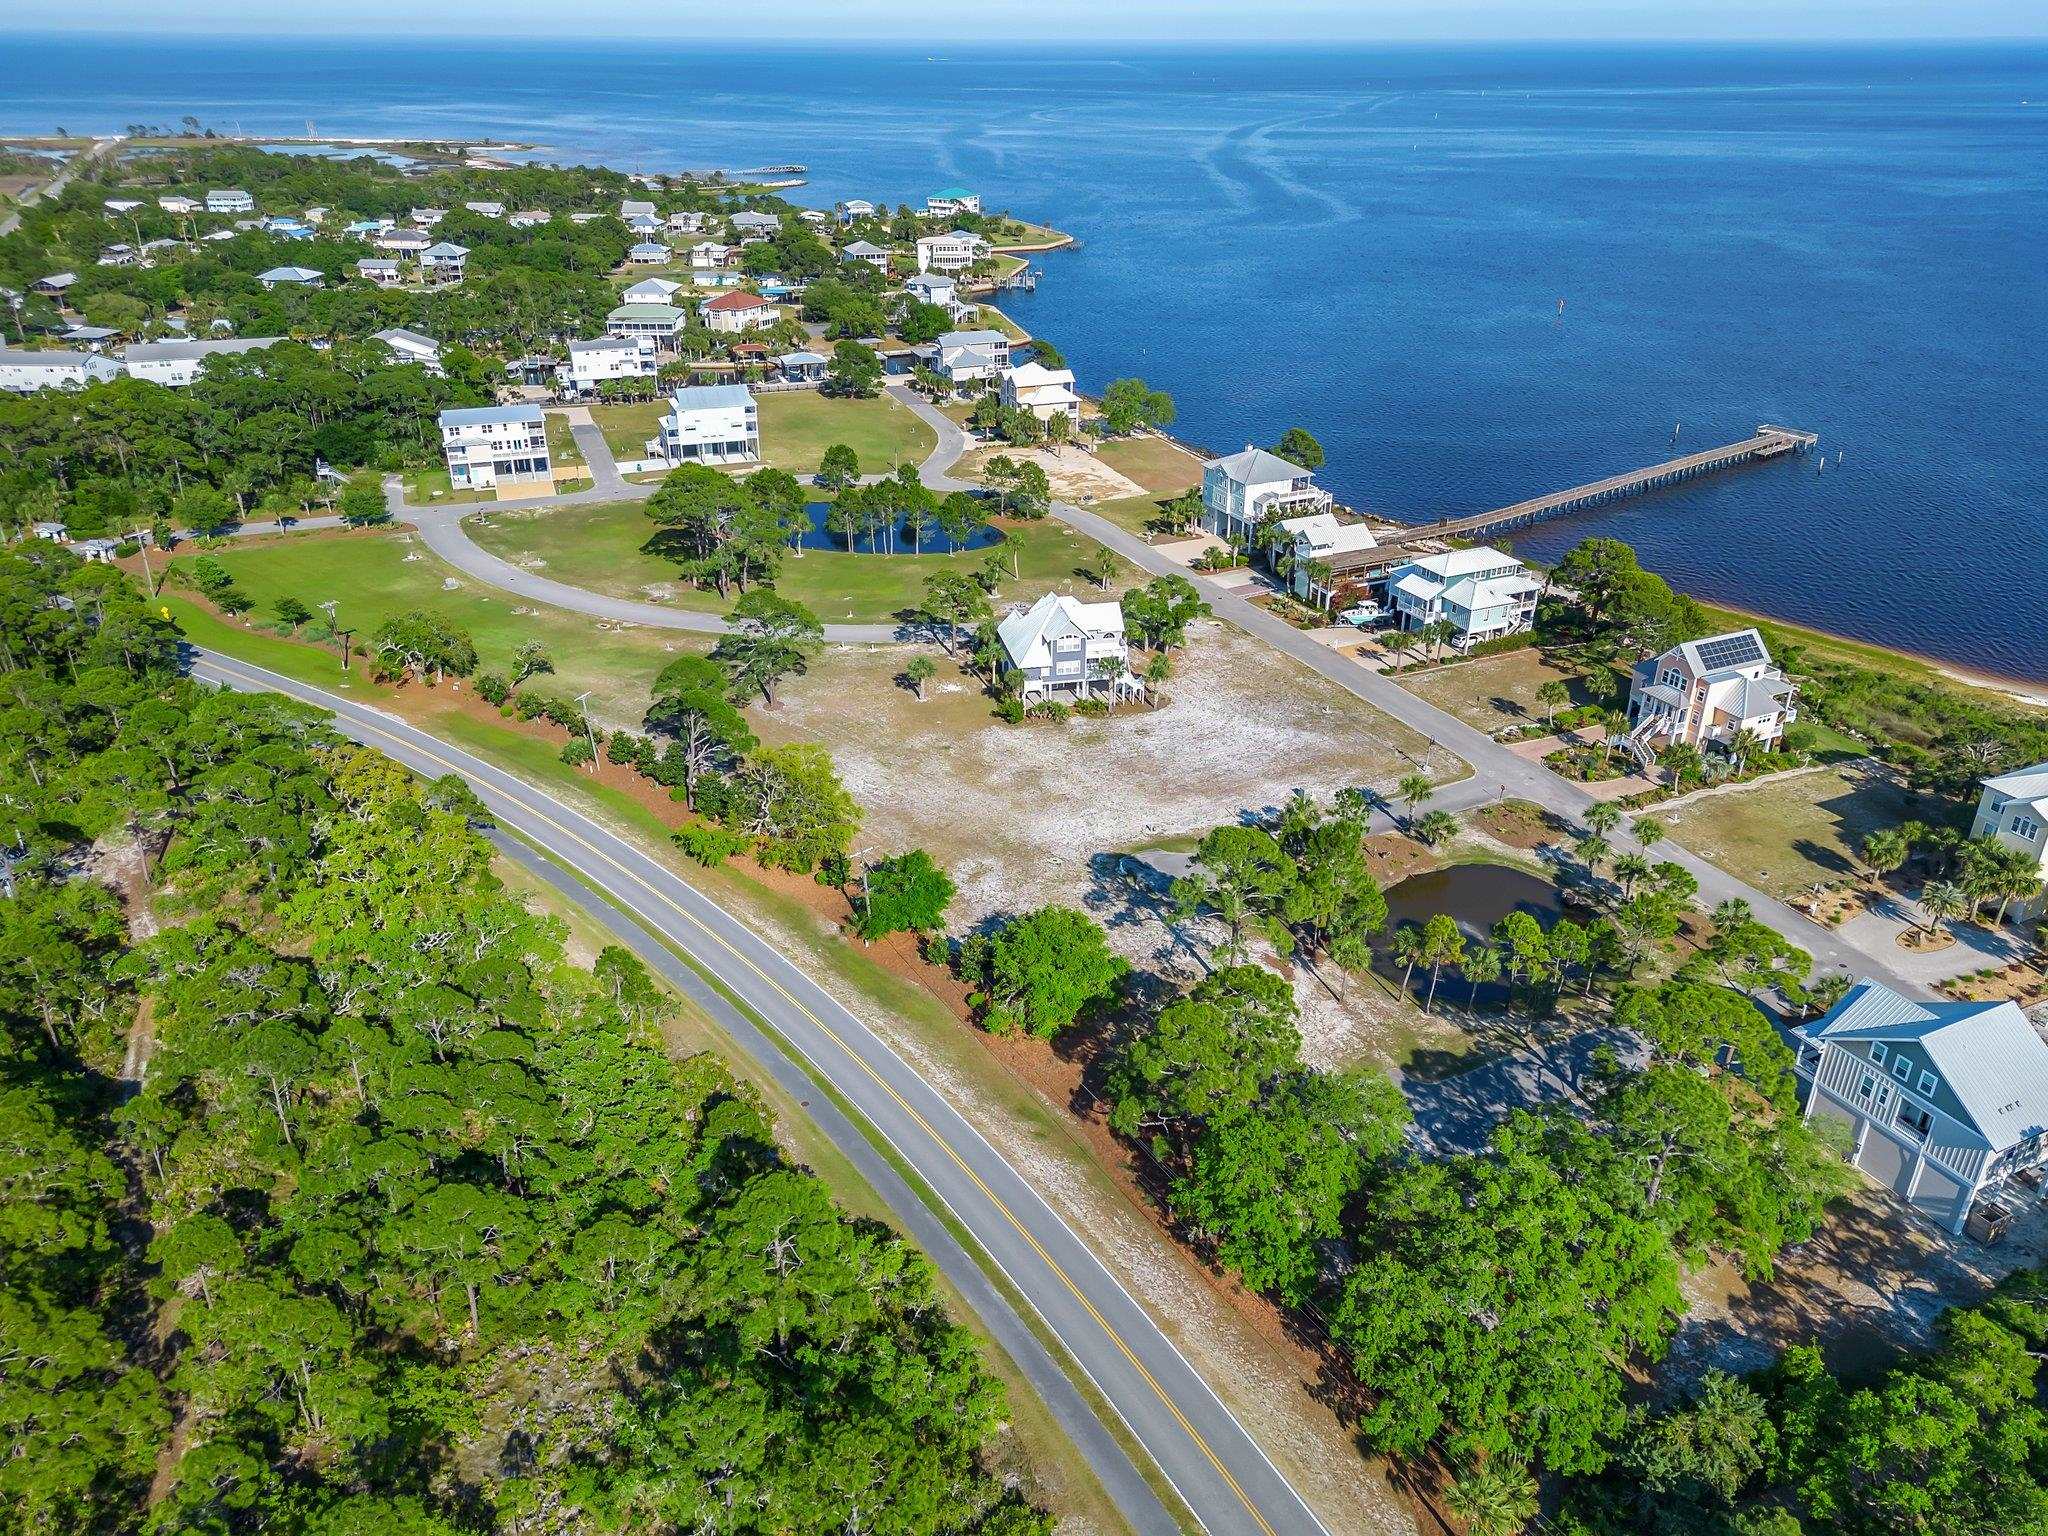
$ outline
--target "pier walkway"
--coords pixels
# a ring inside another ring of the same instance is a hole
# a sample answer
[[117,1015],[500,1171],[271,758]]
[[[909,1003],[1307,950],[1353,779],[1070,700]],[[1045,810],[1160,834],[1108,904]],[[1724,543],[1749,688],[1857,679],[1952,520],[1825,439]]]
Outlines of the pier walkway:
[[1462,538],[1518,526],[1630,496],[1683,479],[1804,450],[1818,442],[1817,434],[1763,423],[1751,438],[1482,513],[1381,532],[1381,545],[1395,545],[1421,538]]

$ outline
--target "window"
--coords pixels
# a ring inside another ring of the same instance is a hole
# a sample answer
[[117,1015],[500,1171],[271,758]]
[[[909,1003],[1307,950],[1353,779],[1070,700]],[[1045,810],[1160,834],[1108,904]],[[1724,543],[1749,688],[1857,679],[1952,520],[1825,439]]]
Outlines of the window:
[[1870,1048],[1870,1059],[1874,1062],[1881,1065],[1887,1060],[1887,1049],[1882,1043],[1873,1043]]
[[1875,1080],[1870,1074],[1864,1074],[1861,1079],[1858,1090],[1858,1097],[1867,1102],[1871,1097],[1875,1084]]
[[2011,830],[2016,838],[2031,842],[2037,839],[2040,829],[2039,824],[2027,816],[2019,816],[2014,819]]
[[1892,1074],[1902,1083],[1910,1079],[1912,1064],[1908,1058],[1901,1056],[1894,1059],[1892,1067]]
[[1920,1075],[1917,1087],[1920,1094],[1924,1096],[1930,1096],[1935,1092],[1937,1085],[1937,1080],[1934,1074],[1928,1071],[1923,1071]]

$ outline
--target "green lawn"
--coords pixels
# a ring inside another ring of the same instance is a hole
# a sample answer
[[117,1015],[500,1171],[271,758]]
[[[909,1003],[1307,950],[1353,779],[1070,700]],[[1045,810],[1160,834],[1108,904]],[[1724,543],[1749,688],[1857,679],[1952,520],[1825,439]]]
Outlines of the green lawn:
[[1000,310],[991,304],[984,303],[980,306],[978,320],[981,326],[999,330],[1013,342],[1023,342],[1031,339],[1028,332]]
[[764,456],[769,465],[799,474],[815,473],[827,448],[841,442],[855,451],[863,473],[885,473],[904,463],[919,463],[937,447],[935,434],[920,418],[885,394],[867,400],[830,396],[815,390],[762,393],[757,398]]
[[417,505],[456,503],[471,504],[495,501],[495,490],[453,490],[446,467],[405,472],[403,479],[406,499]]
[[556,465],[581,465],[585,462],[581,450],[576,444],[570,424],[563,412],[551,411],[545,414],[547,441],[552,462]]
[[590,406],[590,413],[616,458],[636,461],[646,456],[646,441],[656,434],[660,417],[668,412],[668,404],[664,398],[651,401]]
[[[467,525],[476,542],[513,563],[543,562],[539,569],[551,578],[615,596],[646,600],[654,587],[674,606],[709,612],[724,608],[716,592],[680,583],[672,564],[640,551],[655,526],[647,517],[642,502],[499,511]],[[784,555],[776,586],[779,592],[804,603],[830,622],[882,622],[921,601],[924,579],[938,570],[974,570],[986,556],[980,551],[953,556],[852,554],[812,550],[800,556]],[[1058,524],[1047,521],[1006,525],[1015,546],[1017,576],[1001,585],[998,602],[1030,600],[1049,590],[1089,590],[1077,574],[1098,546]]]
[[[335,600],[338,619],[366,644],[382,621],[415,608],[437,613],[465,630],[476,645],[482,669],[507,672],[513,651],[525,640],[538,641],[553,659],[558,672],[533,686],[568,695],[591,691],[594,712],[614,721],[636,721],[644,710],[652,677],[677,653],[702,644],[692,638],[610,626],[592,618],[531,604],[465,578],[424,550],[410,534],[383,532],[371,535],[304,534],[210,551],[256,604],[250,618],[266,617],[277,597],[292,595],[309,605]],[[173,560],[173,569],[187,562],[181,555]]]
[[1169,498],[1199,485],[1202,478],[1203,461],[1162,436],[1148,436],[1104,440],[1095,451],[1101,461],[1152,493]]

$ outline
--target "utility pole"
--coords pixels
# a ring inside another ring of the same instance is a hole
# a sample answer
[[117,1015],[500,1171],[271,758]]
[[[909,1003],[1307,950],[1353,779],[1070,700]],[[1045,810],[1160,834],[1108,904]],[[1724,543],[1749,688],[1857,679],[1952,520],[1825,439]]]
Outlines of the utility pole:
[[154,536],[148,528],[139,527],[131,531],[130,536],[137,541],[145,571],[149,594],[153,599],[157,594],[157,588],[148,554],[149,545]]
[[586,729],[586,736],[590,747],[593,773],[597,773],[599,769],[598,750],[594,734],[594,729],[587,705],[591,693],[587,690],[576,697]]

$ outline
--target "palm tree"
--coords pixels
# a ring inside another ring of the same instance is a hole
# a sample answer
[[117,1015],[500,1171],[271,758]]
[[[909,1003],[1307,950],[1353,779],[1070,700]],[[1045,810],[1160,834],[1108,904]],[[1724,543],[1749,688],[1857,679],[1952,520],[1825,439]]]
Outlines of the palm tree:
[[1430,966],[1430,981],[1424,1013],[1431,1013],[1441,972],[1445,965],[1459,965],[1464,958],[1466,950],[1465,940],[1455,921],[1449,915],[1439,913],[1430,917],[1424,927],[1422,940],[1423,958]]
[[1498,980],[1502,972],[1502,961],[1497,951],[1490,945],[1481,944],[1468,947],[1456,965],[1469,984],[1468,1007],[1475,1006],[1478,987]]
[[1552,679],[1542,684],[1537,690],[1537,698],[1546,707],[1546,730],[1554,730],[1555,711],[1569,702],[1570,692],[1568,687],[1562,680]]
[[1623,820],[1623,813],[1619,807],[1610,801],[1598,801],[1588,808],[1583,817],[1591,830],[1602,837],[1610,837]]
[[1835,972],[1822,977],[1810,983],[1805,989],[1806,1005],[1810,1015],[1817,1016],[1830,1010],[1838,1003],[1851,987],[1851,979],[1845,973]]
[[1858,853],[1869,872],[1872,884],[1881,886],[1886,875],[1902,867],[1910,856],[1911,842],[1905,830],[1899,827],[1878,827],[1865,834]]
[[1612,853],[1612,845],[1596,832],[1588,832],[1575,843],[1575,851],[1590,873],[1597,876],[1600,864]]
[[1539,1513],[1538,1489],[1525,1461],[1505,1452],[1467,1470],[1448,1488],[1445,1501],[1451,1513],[1464,1522],[1467,1536],[1518,1536]]
[[1650,816],[1642,816],[1634,819],[1631,825],[1631,829],[1636,839],[1646,851],[1652,849],[1667,836],[1667,831],[1661,822]]
[[1458,825],[1455,817],[1448,811],[1437,809],[1423,814],[1414,824],[1414,835],[1427,846],[1435,847],[1456,834]]
[[1416,645],[1418,637],[1415,632],[1404,630],[1395,630],[1384,637],[1383,645],[1394,657],[1394,671],[1402,670],[1404,654]]
[[1627,853],[1615,859],[1613,869],[1616,878],[1622,882],[1624,898],[1632,897],[1636,885],[1651,874],[1650,860],[1641,854]]
[[1764,743],[1754,732],[1745,727],[1738,730],[1727,746],[1728,753],[1735,765],[1735,773],[1741,775],[1749,758],[1764,748]]
[[1405,967],[1402,985],[1404,993],[1408,991],[1414,969],[1427,959],[1423,930],[1412,923],[1397,930],[1393,939],[1391,951],[1393,961]]
[[1406,775],[1397,784],[1396,793],[1408,808],[1408,818],[1412,825],[1417,808],[1432,796],[1433,786],[1426,776],[1418,772]]
[[1954,920],[1970,910],[1971,904],[1969,896],[1959,884],[1951,881],[1933,881],[1923,887],[1920,898],[1922,907],[1928,919],[1924,931],[1931,936],[1941,923]]

